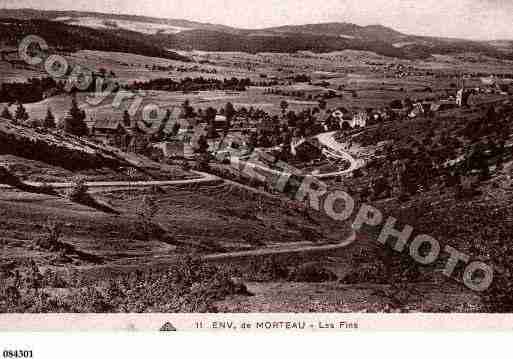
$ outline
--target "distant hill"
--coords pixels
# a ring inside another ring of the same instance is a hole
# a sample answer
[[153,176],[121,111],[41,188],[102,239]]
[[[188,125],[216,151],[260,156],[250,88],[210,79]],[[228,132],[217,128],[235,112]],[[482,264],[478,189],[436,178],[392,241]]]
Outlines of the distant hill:
[[56,20],[70,24],[82,25],[82,22],[86,23],[87,18],[91,19],[109,20],[142,23],[147,23],[165,25],[171,26],[179,28],[193,29],[214,30],[226,32],[238,32],[237,29],[222,25],[203,23],[179,19],[167,19],[133,15],[113,14],[77,11],[49,11],[30,9],[0,9],[0,18],[35,19]]
[[86,27],[76,26],[53,21],[38,19],[27,20],[0,18],[0,42],[5,46],[16,46],[22,39],[28,35],[37,35],[45,39],[51,47],[64,51],[74,52],[80,50],[94,50],[120,52],[130,53],[147,56],[158,57],[176,60],[188,61],[187,58],[176,53],[165,49],[152,43],[151,39],[140,33],[121,30],[109,31],[102,31]]
[[410,35],[402,33],[387,27],[381,25],[359,26],[354,24],[344,23],[324,23],[322,24],[313,24],[294,26],[286,26],[261,30],[267,32],[292,33],[308,34],[320,36],[339,36],[353,41],[352,42],[358,41],[365,44],[369,47],[381,46],[383,48],[390,46],[400,50],[405,57],[417,58],[427,57],[433,54],[443,54],[469,52],[476,52],[493,57],[513,59],[513,41],[476,41],[453,38],[434,37]]
[[409,35],[381,25],[361,26],[349,23],[326,23],[275,27],[263,29],[239,29],[227,26],[175,19],[163,19],[141,16],[69,11],[44,11],[28,9],[11,10],[7,9],[0,9],[0,17],[6,17],[22,19],[37,19],[92,28],[107,34],[133,39],[163,49],[222,51],[269,52],[291,52],[307,50],[318,52],[336,51],[349,49],[371,51],[381,55],[413,59],[426,58],[434,54],[447,54],[473,52],[501,59],[513,59],[513,41],[478,41]]
[[292,26],[285,26],[265,29],[264,31],[268,31],[282,33],[297,33],[315,35],[341,36],[347,38],[366,40],[381,41],[391,43],[401,41],[408,36],[389,28],[379,25],[366,26],[364,27],[349,23],[324,23],[320,24],[312,24]]
[[204,30],[191,30],[172,35],[154,35],[157,42],[170,48],[183,49],[192,49],[208,51],[240,51],[252,53],[263,52],[292,52],[308,50],[315,52],[327,52],[348,49],[372,51],[382,55],[396,57],[409,57],[404,51],[379,41],[365,41],[349,39],[338,36],[326,35],[319,35],[304,33],[266,33],[262,31],[253,32],[245,30],[238,34]]

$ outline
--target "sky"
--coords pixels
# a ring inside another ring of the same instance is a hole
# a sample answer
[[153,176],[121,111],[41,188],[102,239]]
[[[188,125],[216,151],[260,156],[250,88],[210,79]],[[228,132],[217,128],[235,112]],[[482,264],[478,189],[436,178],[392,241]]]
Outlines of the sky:
[[245,28],[259,28],[284,25],[326,22],[349,22],[361,25],[381,24],[409,34],[466,38],[483,40],[504,39],[513,39],[513,0],[332,0],[0,0],[0,8],[29,8],[59,10],[75,10],[144,15],[149,16],[200,21]]

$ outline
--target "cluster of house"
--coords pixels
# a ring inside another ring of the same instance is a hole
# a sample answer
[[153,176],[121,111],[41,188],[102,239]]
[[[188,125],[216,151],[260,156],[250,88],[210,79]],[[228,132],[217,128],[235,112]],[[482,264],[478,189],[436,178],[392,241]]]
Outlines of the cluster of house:
[[[468,107],[470,104],[470,97],[478,92],[474,89],[470,89],[462,88],[457,92],[456,97],[434,101],[416,101],[412,103],[411,108],[404,108],[398,112],[410,118],[415,118],[426,114],[449,110],[459,107]],[[359,111],[354,113],[338,110],[331,112],[330,116],[338,122],[339,128],[346,129],[362,128],[374,123],[391,120],[391,111],[386,109],[374,110],[370,112],[366,111]]]
[[140,153],[146,150],[148,146],[159,132],[164,129],[159,128],[155,129],[151,124],[147,124],[141,121],[130,121],[130,123],[126,123],[121,119],[104,118],[95,120],[90,129],[90,136],[99,142],[120,148],[128,152]]
[[[165,157],[191,157],[200,147],[199,143],[201,136],[207,137],[207,123],[200,123],[199,119],[195,118],[191,119],[184,119],[177,113],[172,112],[170,117],[165,119],[149,122],[131,119],[129,122],[119,118],[112,118],[98,119],[93,121],[90,128],[90,136],[97,141],[112,146],[117,147],[127,152],[138,153],[146,153],[154,151],[160,152]],[[226,128],[226,116],[217,115],[213,126],[218,129]],[[176,131],[175,124],[179,125]]]
[[[426,71],[421,70],[414,67],[410,65],[398,64],[392,63],[394,64],[388,64],[385,68],[384,70],[388,73],[392,74],[394,77],[399,79],[404,78],[410,76],[422,76],[426,74]],[[375,72],[379,72],[380,70],[381,69],[377,68],[376,67]]]
[[[103,119],[97,120],[92,124],[90,133],[97,141],[120,148],[128,152],[147,153],[149,148],[160,151],[164,157],[192,157],[203,145],[224,150],[248,145],[245,136],[235,135],[223,136],[222,144],[213,140],[205,141],[208,136],[208,126],[198,118],[184,120],[179,111],[174,111],[168,119],[149,123],[138,120],[132,120],[128,123],[122,119]],[[392,111],[387,109],[370,111],[362,110],[353,113],[338,109],[333,111],[326,109],[326,116],[318,116],[316,121],[326,132],[337,128],[342,129],[348,129],[363,128],[373,123],[391,120]],[[447,110],[457,107],[464,107],[468,105],[469,97],[474,93],[473,89],[462,89],[457,92],[456,98],[437,101],[424,101],[414,102],[405,115],[412,118],[428,113]],[[306,148],[306,153],[317,147],[304,139],[296,139],[291,145],[291,152],[294,156]],[[259,123],[245,124],[240,126],[247,130],[272,129],[277,124],[270,120],[262,119]],[[227,120],[225,116],[217,115],[213,124],[215,129],[227,129]],[[233,131],[241,132],[241,128],[233,128]],[[180,124],[177,131],[175,123]],[[233,119],[232,124],[236,124],[237,120]]]
[[[336,110],[330,115],[338,121],[339,128],[343,129],[348,127],[353,128],[361,127],[362,128],[366,126],[371,116],[365,111],[361,111],[356,113],[352,115],[345,113],[340,110]],[[376,113],[377,117],[379,115]]]

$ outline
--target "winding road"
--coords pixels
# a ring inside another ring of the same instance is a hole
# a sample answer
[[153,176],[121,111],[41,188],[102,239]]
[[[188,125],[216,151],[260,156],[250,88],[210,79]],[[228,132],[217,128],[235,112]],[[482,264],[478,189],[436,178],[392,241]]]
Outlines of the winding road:
[[[126,188],[160,186],[177,186],[193,184],[209,184],[222,181],[219,177],[206,173],[194,171],[190,171],[202,177],[198,178],[178,180],[154,181],[110,181],[88,182],[84,183],[89,189],[105,188]],[[74,187],[74,183],[70,182],[45,183],[39,182],[31,182],[27,181],[22,183],[28,186],[36,187],[49,186],[56,189],[65,189]],[[4,184],[0,184],[0,189],[13,189],[16,187]]]
[[357,239],[357,235],[354,231],[350,236],[340,243],[333,244],[315,245],[299,246],[291,249],[290,246],[264,248],[252,250],[224,253],[210,254],[202,256],[203,260],[214,262],[226,260],[240,259],[248,257],[255,257],[273,255],[307,254],[318,254],[331,253],[336,250],[344,248],[353,243]]
[[317,174],[313,176],[320,179],[326,178],[330,178],[335,177],[349,173],[363,166],[364,163],[363,160],[358,160],[352,157],[349,153],[345,152],[343,144],[339,143],[335,138],[336,131],[331,132],[323,133],[316,136],[320,144],[327,148],[323,149],[323,154],[328,157],[338,159],[342,159],[347,161],[350,163],[350,167],[344,170],[340,171],[322,174]]

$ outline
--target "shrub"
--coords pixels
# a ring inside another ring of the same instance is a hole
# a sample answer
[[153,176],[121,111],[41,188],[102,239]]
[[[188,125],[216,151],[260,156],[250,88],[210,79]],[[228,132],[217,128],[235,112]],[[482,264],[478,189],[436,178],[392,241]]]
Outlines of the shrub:
[[153,239],[160,240],[166,235],[166,231],[158,224],[154,222],[154,218],[160,208],[152,197],[144,196],[137,211],[138,220],[134,223],[131,236],[134,240],[145,241]]
[[316,230],[312,228],[308,227],[302,227],[299,229],[301,236],[301,238],[306,241],[314,242],[318,242],[323,239],[322,233],[320,233]]
[[192,285],[190,294],[188,296],[188,301],[187,310],[191,312],[209,312],[216,311],[213,303],[226,297],[232,295],[248,295],[250,294],[245,285],[241,282],[234,281],[229,274],[229,272],[221,270],[215,273],[211,279],[207,281],[202,281]]
[[42,288],[43,282],[43,277],[39,270],[39,268],[36,263],[32,260],[31,260],[26,271],[25,280],[25,284],[26,288],[33,289],[37,289]]
[[310,263],[308,264],[301,265],[292,270],[289,276],[289,280],[296,282],[306,282],[317,283],[336,280],[337,276],[331,271],[323,267],[316,263]]
[[0,183],[2,183],[10,185],[15,187],[19,187],[23,184],[22,183],[18,177],[14,174],[7,168],[2,166],[0,166]]
[[191,168],[197,171],[209,171],[210,169],[209,160],[207,156],[203,155],[204,156],[197,156],[195,160],[194,164],[195,165]]
[[87,204],[91,203],[92,199],[88,192],[88,188],[85,182],[85,179],[81,178],[76,178],[74,182],[67,195],[70,200],[77,203]]
[[0,312],[4,313],[7,312],[18,312],[22,311],[22,297],[20,292],[17,287],[10,285],[8,286],[3,284],[0,288]]
[[49,269],[47,269],[43,274],[43,286],[47,287],[56,288],[67,288],[68,284],[58,273],[53,271]]
[[[234,279],[234,269],[213,266],[202,261],[198,258],[189,256],[181,258],[166,270],[158,271],[137,271],[126,274],[113,274],[108,281],[91,279],[87,280],[74,278],[74,272],[70,273],[69,281],[65,281],[61,276],[51,271],[46,271],[42,276],[37,265],[32,261],[22,269],[24,280],[13,281],[10,277],[0,274],[0,313],[11,312],[24,312],[41,313],[52,312],[85,313],[126,312],[216,312],[215,302],[231,295],[249,295],[246,286],[239,280]],[[68,289],[68,294],[64,295],[51,289],[62,286]]]
[[69,296],[65,299],[69,304],[70,312],[81,313],[105,313],[110,312],[114,309],[112,305],[107,301],[105,297],[97,288],[93,287],[87,287],[80,289],[78,293]]
[[188,161],[184,160],[183,162],[182,160],[181,166],[182,170],[187,171],[191,170],[191,166]]
[[344,284],[374,283],[386,283],[388,280],[383,272],[383,267],[381,263],[370,263],[358,267],[353,270],[341,279],[340,282]]
[[288,278],[289,274],[289,270],[287,266],[275,256],[271,256],[266,258],[258,258],[253,261],[247,271],[246,274],[247,277],[252,280],[264,282],[269,281],[284,280]]
[[243,239],[244,241],[252,246],[256,247],[260,247],[265,246],[265,241],[262,240],[262,238],[257,237],[250,233],[247,233],[243,235]]
[[503,272],[495,276],[491,285],[482,295],[482,299],[483,311],[491,313],[509,313],[513,312],[513,277],[509,268],[506,268]]
[[140,241],[161,240],[166,236],[167,232],[158,224],[154,223],[150,221],[149,222],[138,220],[133,223],[132,228],[130,234],[130,238],[133,240]]
[[401,100],[396,99],[392,101],[391,101],[389,105],[391,109],[402,109],[403,105]]
[[64,246],[62,242],[59,240],[62,234],[62,224],[59,222],[49,222],[45,227],[47,234],[41,238],[40,238],[35,241],[35,245],[42,249],[57,252],[63,249]]
[[194,243],[194,250],[201,253],[225,253],[226,249],[218,242],[217,237],[216,239],[210,238],[203,238],[198,242]]

